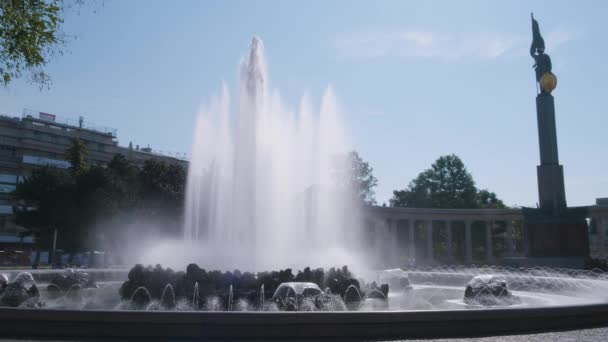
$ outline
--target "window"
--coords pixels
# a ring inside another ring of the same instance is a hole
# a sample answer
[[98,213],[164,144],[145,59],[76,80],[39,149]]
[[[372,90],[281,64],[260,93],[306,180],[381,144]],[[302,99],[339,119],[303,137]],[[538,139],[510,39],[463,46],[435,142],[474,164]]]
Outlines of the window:
[[0,214],[0,232],[7,232],[7,217],[5,216],[1,216]]
[[9,174],[0,174],[0,182],[3,183],[16,184],[17,182],[17,175]]
[[0,184],[0,193],[10,193],[16,190],[16,185],[12,184]]

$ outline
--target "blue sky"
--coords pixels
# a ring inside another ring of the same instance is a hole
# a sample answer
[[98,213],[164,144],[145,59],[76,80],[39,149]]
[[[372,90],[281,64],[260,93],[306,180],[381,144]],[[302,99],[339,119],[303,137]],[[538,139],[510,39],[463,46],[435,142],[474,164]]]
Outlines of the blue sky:
[[118,129],[120,145],[137,144],[165,151],[189,152],[195,116],[201,104],[220,90],[222,80],[235,90],[238,63],[254,34],[264,39],[272,84],[294,108],[307,90],[317,102],[327,85],[333,85],[354,148],[372,165],[379,182],[377,201],[388,201],[394,189],[400,189],[441,155],[452,153],[461,156],[480,188],[490,188],[509,204],[534,206],[537,200],[536,166],[539,162],[534,96],[536,92],[529,48],[531,37],[529,13],[535,12],[559,81],[555,95],[560,159],[565,168],[567,198],[570,206],[594,204],[595,198],[608,196],[607,112],[605,106],[608,74],[607,1],[590,1],[300,1],[133,1],[103,0],[66,15],[64,32],[78,36],[67,47],[68,53],[53,60],[47,67],[54,81],[50,90],[39,91],[37,87],[18,80],[0,91],[0,113],[20,115],[24,107],[75,118],[82,114],[89,121]]

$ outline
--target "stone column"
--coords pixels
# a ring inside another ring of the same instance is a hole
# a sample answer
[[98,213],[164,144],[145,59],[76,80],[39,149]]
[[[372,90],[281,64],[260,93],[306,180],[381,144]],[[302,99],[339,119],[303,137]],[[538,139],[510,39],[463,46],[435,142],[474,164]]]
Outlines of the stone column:
[[376,251],[375,253],[377,264],[378,266],[383,267],[384,259],[384,247],[383,249],[384,243],[384,229],[383,224],[378,220],[374,220],[372,234],[374,237],[374,246]]
[[447,219],[446,224],[447,234],[446,238],[447,242],[446,241],[447,247],[447,259],[451,261],[453,257],[452,244],[453,237],[452,236],[452,221]]
[[471,227],[472,223],[470,220],[466,220],[465,223],[465,262],[468,263],[472,263],[472,240]]
[[429,261],[433,261],[433,222],[434,221],[430,220],[426,222],[427,236],[427,257]]
[[601,259],[605,259],[606,257],[605,239],[606,237],[606,226],[608,222],[608,218],[600,216],[596,219],[597,231],[598,257]]
[[390,241],[388,241],[391,249],[391,264],[394,268],[400,266],[400,247],[399,245],[397,221],[394,219],[389,219],[389,237]]
[[492,231],[493,221],[490,220],[486,222],[486,230],[485,243],[485,247],[486,261],[492,261],[493,257],[493,242]]
[[513,220],[509,218],[506,222],[506,243],[508,251],[508,255],[510,256],[514,256],[516,254],[516,250],[514,241],[513,230]]
[[525,221],[520,222],[523,226],[523,241],[524,255],[527,257],[531,256],[530,255],[530,243],[528,231],[528,227],[526,225]]
[[414,220],[410,218],[407,222],[408,222],[408,253],[409,259],[414,260],[416,257],[414,239],[415,241],[414,226]]
[[380,246],[382,253],[381,251],[382,262],[385,267],[391,267],[390,264],[391,247],[390,242],[390,219],[385,219],[383,223],[381,228],[382,236],[381,240],[383,244]]

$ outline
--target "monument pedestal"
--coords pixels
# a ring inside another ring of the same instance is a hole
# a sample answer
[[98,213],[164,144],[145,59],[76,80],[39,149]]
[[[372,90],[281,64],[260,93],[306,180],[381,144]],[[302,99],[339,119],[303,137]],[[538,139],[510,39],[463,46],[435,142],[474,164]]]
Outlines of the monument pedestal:
[[536,98],[538,133],[539,139],[540,159],[541,163],[537,168],[537,176],[540,205],[543,210],[555,213],[562,211],[566,206],[566,200],[564,183],[563,166],[559,164],[556,129],[554,99],[552,95],[548,93],[541,93]]
[[575,207],[565,209],[558,215],[554,215],[541,209],[523,208],[526,235],[527,251],[527,256],[533,258],[574,257],[587,257],[589,253],[588,227],[586,218],[587,214],[587,207]]
[[545,45],[539,29],[538,22],[532,17],[533,41],[529,52],[535,61],[534,67],[540,92],[536,97],[536,105],[540,159],[540,164],[537,168],[539,203],[539,209],[527,208],[521,208],[524,215],[524,228],[526,256],[533,262],[538,261],[539,264],[557,261],[565,265],[564,259],[580,260],[589,256],[589,244],[587,219],[587,207],[567,207],[563,168],[559,162],[554,98],[551,94],[557,84],[557,79],[551,71],[552,66],[550,57],[545,53]]
[[541,92],[536,99],[538,129],[540,156],[541,163],[537,168],[539,203],[540,209],[523,208],[526,237],[526,255],[533,260],[537,260],[539,263],[567,258],[575,258],[579,260],[588,256],[589,250],[587,216],[587,207],[567,207],[565,192],[563,167],[559,164],[556,127],[554,97],[548,92]]

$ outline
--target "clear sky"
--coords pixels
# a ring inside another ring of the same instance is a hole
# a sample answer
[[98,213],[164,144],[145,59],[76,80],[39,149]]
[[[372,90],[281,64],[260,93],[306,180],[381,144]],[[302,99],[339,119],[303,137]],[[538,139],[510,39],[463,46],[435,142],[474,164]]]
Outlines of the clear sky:
[[24,107],[70,117],[85,116],[87,121],[116,128],[121,146],[131,142],[165,151],[190,152],[193,125],[199,106],[220,89],[222,80],[235,90],[238,63],[254,34],[264,39],[272,84],[294,108],[307,90],[317,102],[328,83],[334,87],[353,147],[372,165],[379,182],[376,199],[388,202],[394,189],[400,189],[441,155],[454,153],[462,158],[479,186],[496,192],[507,204],[534,206],[537,201],[536,166],[539,162],[535,104],[535,82],[529,50],[531,40],[530,11],[537,17],[559,82],[555,91],[560,160],[564,164],[568,205],[589,205],[598,197],[608,197],[607,109],[608,77],[607,1],[312,1],[145,1],[99,0],[67,15],[63,31],[78,36],[67,47],[68,53],[53,60],[47,67],[54,81],[50,90],[41,90],[20,80],[0,90],[0,113],[20,115]]

